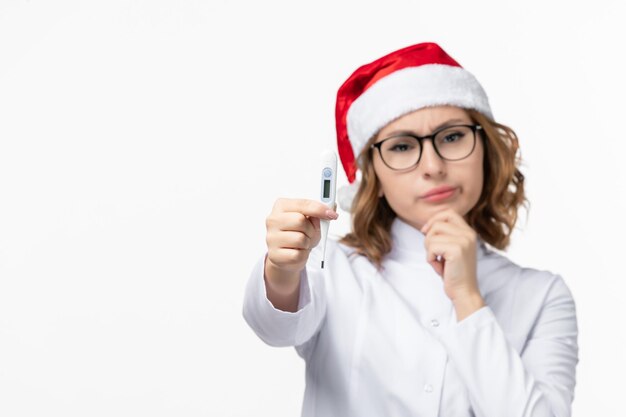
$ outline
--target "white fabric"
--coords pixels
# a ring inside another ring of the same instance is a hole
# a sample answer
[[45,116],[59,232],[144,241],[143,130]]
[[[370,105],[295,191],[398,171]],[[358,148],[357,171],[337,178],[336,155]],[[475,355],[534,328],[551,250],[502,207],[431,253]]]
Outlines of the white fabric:
[[429,64],[416,67],[409,67],[394,72],[382,78],[365,91],[351,104],[347,114],[347,128],[355,159],[369,139],[387,124],[400,117],[413,111],[426,107],[441,105],[451,105],[459,107],[475,109],[493,119],[487,96],[483,88],[472,74],[463,68],[437,64]]
[[352,204],[357,192],[360,185],[359,180],[355,180],[352,184],[345,185],[337,189],[337,200],[339,207],[343,210],[347,212],[352,212]]
[[458,323],[453,305],[444,293],[442,280],[425,260],[424,234],[396,218],[391,228],[395,246],[384,262],[382,274],[363,256],[350,256],[352,249],[329,239],[324,270],[320,269],[320,246],[313,250],[302,276],[299,311],[293,314],[275,309],[266,296],[263,272],[264,257],[257,262],[249,279],[243,306],[244,318],[261,339],[271,346],[293,346],[306,363],[306,384],[302,417],[387,417],[391,416],[448,417],[549,417],[571,416],[578,359],[577,325],[575,303],[567,286],[560,276],[549,272],[520,267],[487,247],[479,240],[477,270],[480,291],[487,305]]

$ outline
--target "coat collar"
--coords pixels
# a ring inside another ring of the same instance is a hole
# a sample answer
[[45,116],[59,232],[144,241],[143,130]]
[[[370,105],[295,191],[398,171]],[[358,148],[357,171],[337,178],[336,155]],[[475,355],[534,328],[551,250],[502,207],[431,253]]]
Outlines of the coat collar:
[[[424,243],[425,239],[425,235],[419,230],[397,217],[393,221],[391,228],[391,232],[393,244],[392,249],[390,254],[390,258],[402,261],[413,261],[417,260],[426,264],[426,249]],[[478,235],[477,240],[477,259],[481,259],[487,254],[488,250],[483,240]]]

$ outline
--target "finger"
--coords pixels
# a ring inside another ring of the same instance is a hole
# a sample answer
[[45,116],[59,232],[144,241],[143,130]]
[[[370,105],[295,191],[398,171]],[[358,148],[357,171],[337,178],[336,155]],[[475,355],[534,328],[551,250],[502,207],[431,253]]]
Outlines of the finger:
[[266,227],[268,232],[273,231],[295,231],[305,233],[309,238],[314,239],[320,232],[320,220],[314,217],[308,217],[300,213],[294,212],[272,212],[266,219]]
[[319,233],[320,231],[320,219],[315,217],[309,217],[308,219],[309,221],[312,225],[315,231],[315,232]]
[[268,252],[268,257],[272,263],[279,267],[287,265],[291,265],[303,263],[308,259],[309,253],[311,251],[305,250],[292,249],[282,248],[274,248]]
[[428,242],[425,242],[427,250],[427,262],[433,262],[437,260],[437,256],[439,255],[445,260],[451,260],[457,258],[460,253],[460,249],[462,240],[457,237],[440,235],[436,236],[432,236]]
[[318,201],[307,199],[278,199],[276,202],[274,207],[284,212],[296,212],[301,213],[307,216],[328,220],[334,220],[338,218],[338,213],[330,208],[326,205]]
[[443,223],[435,223],[425,237],[424,243],[427,248],[436,242],[447,242],[454,245],[462,252],[469,250],[475,250],[477,243],[477,235],[473,230],[467,231],[459,230],[459,228],[448,223]]
[[431,235],[439,235],[443,234],[452,235],[458,235],[463,232],[457,225],[448,222],[442,221],[436,221],[431,224],[427,230],[426,234],[430,236]]
[[462,236],[471,241],[475,240],[476,234],[472,228],[468,227],[460,227],[459,225],[448,222],[439,221],[433,223],[429,228],[426,233],[427,237],[431,235],[441,235]]
[[430,217],[420,230],[423,234],[429,233],[428,232],[434,223],[443,221],[447,221],[447,218],[440,215],[440,213],[436,213],[436,214]]
[[446,253],[448,248],[443,244],[430,244],[427,250],[427,254],[426,259],[428,263],[432,263],[436,261],[439,262],[446,259]]
[[314,223],[314,218],[319,225],[319,219],[312,217],[308,217],[300,213],[294,212],[286,212],[281,214],[272,220],[272,225],[283,231],[289,231],[302,232],[310,238],[314,237],[316,229]]
[[443,278],[445,260],[441,260],[443,261],[428,262],[433,268],[437,274]]
[[422,228],[422,232],[426,233],[429,228],[436,222],[450,222],[453,217],[459,215],[452,209],[446,209],[436,213],[430,217],[426,223]]
[[279,249],[311,250],[314,242],[301,232],[290,232],[292,231],[284,232],[276,232],[268,233],[266,237],[266,241],[268,249]]
[[452,209],[446,209],[433,215],[420,230],[422,233],[426,234],[433,223],[438,222],[448,222],[460,226],[464,226],[469,227],[465,221],[457,212]]
[[280,237],[277,241],[279,248],[293,249],[308,250],[312,248],[311,241],[313,240],[302,232],[284,231],[280,233]]

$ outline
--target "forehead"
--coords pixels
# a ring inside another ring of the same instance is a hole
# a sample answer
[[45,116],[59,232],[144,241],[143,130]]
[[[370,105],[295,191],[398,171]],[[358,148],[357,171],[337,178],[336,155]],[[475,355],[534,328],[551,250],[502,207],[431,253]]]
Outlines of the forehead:
[[427,135],[442,125],[449,122],[468,123],[472,122],[467,112],[462,108],[451,106],[438,106],[436,107],[429,107],[420,109],[402,116],[383,127],[377,136],[380,137],[397,130],[406,130],[414,132],[420,135]]

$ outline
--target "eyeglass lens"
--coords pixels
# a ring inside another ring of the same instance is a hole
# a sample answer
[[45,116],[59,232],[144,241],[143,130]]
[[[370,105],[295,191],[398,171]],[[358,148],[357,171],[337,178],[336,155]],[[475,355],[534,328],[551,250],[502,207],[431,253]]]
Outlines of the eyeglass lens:
[[[457,160],[465,158],[472,152],[474,145],[474,132],[471,127],[463,126],[455,126],[443,130],[437,133],[433,140],[433,144],[441,157],[447,160]],[[419,142],[415,137],[409,136],[397,136],[386,140],[384,142],[380,148],[382,159],[387,165],[394,169],[403,169],[411,167],[417,163],[420,157],[421,151],[421,146]]]

